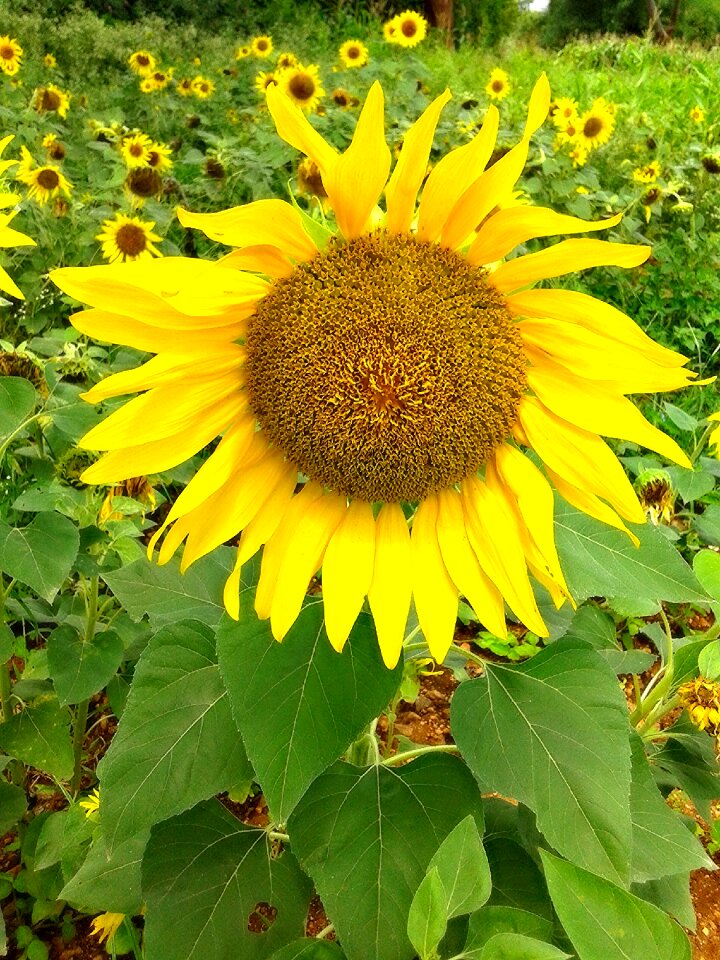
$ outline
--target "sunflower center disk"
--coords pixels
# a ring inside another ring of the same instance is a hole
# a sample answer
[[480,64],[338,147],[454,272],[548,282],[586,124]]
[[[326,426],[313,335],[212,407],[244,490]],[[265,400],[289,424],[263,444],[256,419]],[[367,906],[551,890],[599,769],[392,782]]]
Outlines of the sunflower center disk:
[[304,474],[339,493],[369,501],[414,501],[474,474],[510,434],[527,381],[524,356],[519,335],[499,293],[488,283],[484,270],[470,267],[459,255],[409,237],[378,234],[330,247],[327,253],[297,267],[289,277],[278,282],[251,319],[247,337],[246,381],[251,408],[268,437]]

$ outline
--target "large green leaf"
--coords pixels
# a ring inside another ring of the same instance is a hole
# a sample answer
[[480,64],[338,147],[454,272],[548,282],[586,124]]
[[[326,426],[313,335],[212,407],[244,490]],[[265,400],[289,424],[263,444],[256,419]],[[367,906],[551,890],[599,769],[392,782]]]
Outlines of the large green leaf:
[[249,607],[251,598],[249,590],[244,595],[240,622],[224,619],[217,637],[219,664],[248,754],[274,817],[284,822],[311,782],[343,753],[365,726],[385,708],[398,687],[402,676],[402,662],[391,672],[382,663],[370,617],[364,614],[359,618],[341,655],[335,652],[328,641],[323,624],[322,604],[316,601],[306,605],[282,645],[274,640],[267,622],[259,621]]
[[21,787],[10,784],[4,778],[0,778],[0,835],[4,834],[12,828],[25,813],[27,808],[26,792]]
[[532,938],[518,933],[499,933],[492,937],[483,947],[465,951],[462,956],[470,960],[562,960],[569,955],[550,943]]
[[631,738],[632,760],[632,781],[630,803],[633,828],[633,837],[631,861],[631,876],[633,881],[643,882],[704,867],[713,869],[714,865],[695,836],[687,829],[677,814],[668,807],[655,784],[640,737],[633,733]]
[[475,818],[470,815],[458,824],[448,835],[431,859],[428,870],[437,869],[445,893],[448,919],[478,910],[489,898],[492,885],[489,865]]
[[[290,941],[302,935],[311,893],[311,884],[298,868],[297,862],[288,850],[279,856],[273,853],[267,832],[243,825],[216,801],[211,800],[153,828],[142,866],[143,890],[147,903],[145,927],[145,955],[148,960],[262,960]],[[262,931],[263,912],[271,925]]]
[[37,514],[29,525],[23,528],[13,528],[0,520],[0,570],[28,586],[43,599],[51,602],[71,570],[79,549],[79,535],[75,523],[59,513],[43,512]]
[[627,881],[631,832],[628,805],[630,782],[630,753],[627,737],[627,708],[615,678],[597,652],[564,638],[551,645],[526,664],[510,668],[496,665],[486,667],[486,676],[460,685],[451,704],[451,726],[455,741],[483,789],[516,798],[535,812],[539,829],[559,852],[596,872],[623,883]]
[[100,815],[109,851],[156,823],[253,776],[231,713],[230,703],[217,666],[213,633],[208,626],[191,620],[163,628],[150,642],[137,666],[129,698],[113,741],[99,768],[103,800]]
[[233,551],[228,548],[220,548],[193,564],[185,574],[180,573],[179,560],[174,559],[162,567],[143,558],[111,572],[102,573],[102,577],[133,620],[140,620],[146,614],[156,627],[174,623],[181,619],[194,619],[216,627],[224,612],[222,597],[224,584],[233,566]]
[[482,948],[492,938],[501,933],[514,933],[550,942],[552,938],[553,924],[547,918],[523,909],[505,906],[486,906],[470,915],[467,938],[465,946],[466,950]]
[[26,379],[19,377],[0,377],[0,445],[31,415],[35,405],[36,391],[33,385]]
[[566,638],[579,639],[592,645],[616,674],[627,673],[642,673],[651,666],[658,657],[654,654],[638,650],[622,650],[617,643],[615,622],[608,613],[590,604],[585,604],[578,609],[564,634]]
[[411,902],[433,855],[456,824],[472,813],[479,825],[483,822],[479,791],[463,762],[447,755],[426,755],[401,768],[374,766],[362,769],[339,761],[313,783],[293,813],[288,824],[294,850],[312,878],[349,960],[409,960],[415,954],[405,931]]
[[693,931],[696,929],[696,920],[690,888],[690,876],[688,872],[672,876],[668,876],[643,883],[636,883],[631,885],[631,892],[659,908],[673,917],[683,926]]
[[693,562],[693,569],[698,579],[702,586],[714,600],[720,602],[720,555],[714,551],[710,550],[702,550],[695,554]]
[[123,658],[124,646],[121,638],[112,630],[97,633],[88,641],[83,640],[75,629],[67,624],[62,624],[51,633],[47,643],[48,666],[59,701],[63,705],[80,703],[104,688],[116,672]]
[[312,939],[303,939],[287,945],[272,955],[271,960],[343,960],[344,956],[339,946],[332,941]]
[[141,880],[141,862],[150,832],[146,830],[117,846],[109,857],[102,836],[97,837],[90,848],[84,861],[62,890],[60,896],[78,909],[89,913],[110,912],[123,913],[131,916],[138,913],[142,905]]
[[558,551],[571,593],[577,601],[593,596],[631,596],[635,599],[704,602],[707,598],[692,571],[672,544],[651,524],[631,527],[641,542],[637,549],[625,534],[573,508],[562,501],[558,501],[555,519],[555,531]]
[[562,924],[578,954],[579,960],[667,960],[691,960],[690,944],[682,929],[658,908],[605,880],[541,850],[548,886],[553,903]]
[[654,776],[662,788],[679,787],[686,792],[703,818],[710,822],[712,814],[710,805],[720,797],[720,770],[712,741],[705,733],[698,730],[684,713],[673,726],[665,731],[667,738],[652,758]]
[[26,708],[0,726],[0,749],[29,765],[50,774],[60,780],[66,780],[71,777],[73,769],[73,754],[70,733],[70,716],[68,710],[60,706],[54,698]]

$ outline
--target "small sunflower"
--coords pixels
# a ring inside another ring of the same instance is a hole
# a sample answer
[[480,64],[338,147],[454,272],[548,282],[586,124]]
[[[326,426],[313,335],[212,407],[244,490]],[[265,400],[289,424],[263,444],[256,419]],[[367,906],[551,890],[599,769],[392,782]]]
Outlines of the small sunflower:
[[94,788],[78,805],[85,811],[85,816],[89,818],[98,813],[100,808],[100,794],[98,789]]
[[610,140],[614,128],[615,120],[614,113],[604,99],[600,98],[594,101],[590,109],[579,118],[576,136],[578,142],[589,150],[594,149],[606,143]]
[[391,33],[388,29],[385,39],[394,44],[408,48],[414,47],[424,40],[427,34],[428,22],[423,16],[412,10],[406,10],[391,20],[393,27]]
[[118,212],[114,218],[103,221],[101,232],[95,237],[102,243],[102,256],[111,263],[144,260],[161,256],[161,252],[153,244],[157,242],[162,242],[162,238],[153,233],[155,222],[145,221]]
[[574,98],[562,97],[557,99],[551,107],[550,114],[553,124],[560,129],[564,127],[568,121],[575,118],[578,112],[578,103]]
[[153,142],[149,136],[143,133],[135,132],[123,138],[120,144],[120,151],[123,159],[127,167],[131,169],[148,166],[149,157]]
[[252,48],[248,45],[244,45],[237,48],[235,54],[235,59],[240,60],[248,57],[253,53]]
[[574,168],[578,168],[584,166],[587,161],[589,153],[588,149],[581,144],[577,143],[572,144],[568,154]]
[[326,199],[328,195],[324,187],[319,166],[313,159],[306,157],[298,164],[297,173],[298,192],[302,195],[307,195],[314,196],[322,200]]
[[321,98],[325,96],[325,92],[322,86],[317,65],[304,66],[298,63],[298,66],[283,72],[278,79],[279,85],[292,102],[308,113],[313,112],[317,107]]
[[207,99],[212,95],[215,89],[215,85],[213,81],[198,74],[192,81],[192,89],[193,95],[200,99]]
[[72,189],[72,185],[56,165],[37,165],[26,147],[21,147],[22,160],[15,175],[17,179],[28,187],[28,197],[43,205],[54,199],[62,192],[69,198]]
[[152,141],[148,149],[147,165],[161,173],[162,173],[172,168],[173,164],[171,157],[172,150],[168,145],[158,142]]
[[680,703],[687,711],[692,722],[698,729],[703,730],[707,729],[713,736],[718,736],[720,732],[720,684],[700,676],[679,686],[678,693]]
[[670,475],[664,470],[658,469],[644,470],[636,479],[635,486],[639,501],[650,521],[655,525],[662,523],[668,524],[673,518],[676,494],[672,484]]
[[297,66],[299,61],[295,54],[291,52],[284,52],[279,54],[276,60],[276,70],[283,70]]
[[343,88],[337,88],[332,92],[331,97],[335,105],[341,108],[346,109],[352,105],[354,99],[348,91]]
[[119,913],[106,912],[94,918],[91,925],[91,933],[98,939],[100,943],[111,940],[115,935],[125,920],[125,914]]
[[151,80],[155,90],[161,90],[166,88],[171,81],[174,68],[169,68],[164,70],[157,69],[152,71],[147,74],[146,79]]
[[250,45],[252,54],[257,57],[264,58],[269,57],[273,49],[272,37],[265,35],[253,38]]
[[702,123],[705,119],[705,113],[702,107],[696,105],[690,109],[689,114],[690,119],[697,123]]
[[125,191],[134,207],[141,207],[146,199],[161,195],[163,188],[163,179],[158,171],[148,166],[129,169],[124,183]]
[[36,89],[33,95],[31,106],[40,114],[52,112],[57,113],[60,118],[65,119],[70,105],[70,94],[62,90],[52,83],[50,85]]
[[65,158],[67,151],[65,145],[58,139],[57,135],[53,133],[49,133],[43,137],[42,145],[50,159],[57,161],[61,161]]
[[192,86],[193,82],[191,78],[184,78],[177,82],[176,87],[177,92],[182,96],[187,97],[193,95],[193,88]]
[[716,153],[712,154],[707,154],[702,157],[701,160],[702,165],[705,171],[713,175],[716,175],[720,173],[720,153]]
[[383,23],[383,36],[386,42],[391,43],[395,43],[396,25],[395,18]]
[[0,36],[0,68],[6,75],[13,76],[17,74],[20,68],[23,54],[23,49],[16,40],[7,36]]
[[262,71],[256,75],[254,82],[254,86],[257,91],[264,96],[270,86],[277,85],[279,76],[280,74],[273,71],[264,72]]
[[57,67],[57,61],[55,55],[48,53],[43,56],[43,62],[44,66],[50,69],[53,69]]
[[158,88],[155,83],[151,76],[141,78],[139,85],[140,92],[147,94],[154,93]]
[[348,40],[342,44],[339,50],[339,57],[346,68],[361,67],[367,64],[369,60],[369,53],[368,49],[362,42],[355,40]]
[[[13,210],[9,213],[0,213],[0,248],[11,248],[35,245],[35,241],[11,227],[9,225],[19,211]],[[23,294],[4,268],[0,264],[0,291],[7,293],[18,299],[24,299]],[[17,195],[4,191],[0,188],[0,210],[15,205],[19,199]],[[0,175],[10,168],[18,162],[14,160],[0,161]],[[0,157],[5,148],[12,140],[14,136],[10,135],[0,140]]]
[[661,167],[659,161],[653,160],[641,167],[634,169],[632,175],[635,182],[643,184],[650,184],[657,180],[661,172]]
[[558,606],[569,596],[553,540],[553,487],[580,510],[629,533],[624,522],[643,523],[646,517],[619,462],[600,435],[630,440],[686,467],[690,462],[675,442],[648,422],[626,395],[679,388],[694,379],[684,358],[655,343],[620,311],[584,293],[532,284],[595,266],[635,267],[647,260],[649,247],[590,239],[565,240],[535,252],[505,259],[527,240],[616,227],[621,215],[593,223],[541,207],[508,205],[528,155],[530,139],[546,118],[551,94],[544,75],[534,89],[520,142],[490,166],[500,117],[492,105],[477,136],[438,161],[423,184],[435,130],[450,91],[436,98],[407,132],[395,170],[385,138],[383,89],[373,83],[345,153],[328,144],[278,86],[267,89],[267,104],[281,137],[316,162],[337,224],[335,237],[317,246],[292,203],[265,199],[218,213],[179,212],[180,222],[237,249],[219,262],[173,256],[144,263],[55,270],[52,278],[64,292],[94,308],[71,318],[77,329],[89,336],[157,354],[148,363],[105,379],[83,396],[91,402],[139,392],[86,435],[80,447],[108,451],[82,475],[87,482],[104,484],[162,471],[187,460],[220,436],[220,442],[174,504],[151,544],[164,564],[185,541],[182,569],[241,532],[236,563],[224,589],[227,609],[237,619],[242,565],[265,545],[254,607],[281,641],[301,611],[309,580],[321,569],[326,630],[333,647],[342,648],[367,596],[386,664],[399,661],[412,598],[431,654],[440,664],[454,640],[459,595],[466,597],[487,629],[505,635],[504,602],[537,635],[548,633],[534,597],[530,574],[546,586]]
[[485,91],[490,98],[500,101],[509,94],[511,87],[508,74],[500,68],[494,68],[491,72]]
[[156,58],[148,51],[142,49],[131,54],[128,59],[128,63],[131,69],[137,74],[142,77],[147,76],[155,71],[156,65]]

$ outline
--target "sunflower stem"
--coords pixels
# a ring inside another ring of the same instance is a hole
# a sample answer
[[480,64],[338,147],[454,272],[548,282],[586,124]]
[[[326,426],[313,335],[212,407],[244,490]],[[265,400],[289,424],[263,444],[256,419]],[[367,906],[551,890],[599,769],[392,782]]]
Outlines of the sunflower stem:
[[383,760],[383,765],[390,766],[399,764],[426,754],[439,753],[459,753],[459,748],[454,744],[439,744],[435,745],[428,745],[422,746],[400,753],[394,755]]

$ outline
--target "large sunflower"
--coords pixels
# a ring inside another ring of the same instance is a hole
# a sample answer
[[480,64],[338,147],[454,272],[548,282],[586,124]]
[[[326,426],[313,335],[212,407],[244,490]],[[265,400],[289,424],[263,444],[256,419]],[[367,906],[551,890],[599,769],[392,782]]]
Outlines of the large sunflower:
[[[337,234],[323,244],[295,207],[281,200],[263,200],[212,215],[179,212],[181,222],[237,249],[217,263],[176,257],[138,264],[58,269],[52,276],[63,291],[94,308],[73,317],[74,326],[90,336],[158,354],[141,367],[113,375],[84,394],[90,403],[143,390],[83,438],[82,447],[109,451],[82,475],[90,483],[111,483],[168,469],[222,438],[179,497],[153,541],[165,563],[186,539],[182,569],[241,532],[236,564],[224,590],[227,609],[237,618],[241,566],[264,545],[255,609],[280,641],[295,622],[311,577],[320,569],[328,639],[340,650],[367,596],[385,663],[392,666],[400,656],[411,598],[433,656],[441,662],[452,642],[459,594],[467,598],[488,630],[505,634],[504,599],[517,618],[538,634],[547,635],[528,576],[533,573],[560,605],[568,594],[553,540],[553,486],[574,505],[616,527],[646,519],[630,483],[601,435],[629,439],[686,466],[688,460],[676,444],[646,421],[625,394],[679,388],[692,380],[682,357],[654,343],[620,311],[580,292],[529,288],[532,283],[596,265],[638,266],[650,248],[590,239],[572,239],[502,263],[504,257],[528,239],[616,226],[619,216],[595,224],[532,206],[507,206],[528,154],[529,139],[548,114],[550,88],[544,75],[533,90],[525,132],[517,145],[488,169],[498,130],[498,111],[491,106],[479,135],[435,164],[416,204],[446,92],[432,103],[407,133],[394,172],[384,134],[382,89],[373,84],[348,149],[340,155],[276,86],[266,96],[280,136],[316,162],[337,221]],[[381,220],[378,205],[384,191],[387,209]],[[524,455],[532,449],[543,468]]]
[[[8,226],[19,211],[12,210],[8,213],[0,213],[0,248],[12,248],[22,246],[35,245],[35,241],[29,237]],[[23,294],[4,268],[0,264],[0,291],[10,294],[19,299],[24,299]],[[18,195],[7,191],[0,184],[0,210],[4,210],[15,205],[20,199]],[[17,160],[0,160],[0,176],[13,165],[17,164]],[[0,158],[6,146],[14,139],[11,134],[0,140]]]

